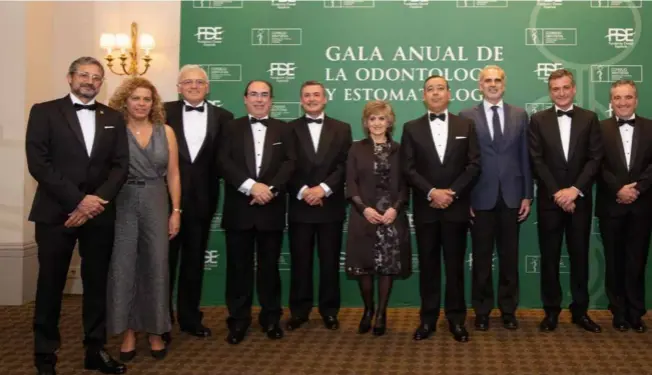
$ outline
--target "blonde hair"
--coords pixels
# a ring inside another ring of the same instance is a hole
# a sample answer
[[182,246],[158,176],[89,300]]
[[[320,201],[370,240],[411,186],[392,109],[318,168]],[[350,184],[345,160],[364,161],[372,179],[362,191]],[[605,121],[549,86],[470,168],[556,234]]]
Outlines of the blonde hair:
[[125,121],[128,121],[128,113],[126,107],[126,101],[137,88],[144,88],[150,90],[152,95],[152,107],[148,117],[152,124],[160,125],[165,123],[165,112],[162,101],[155,86],[147,79],[140,77],[132,77],[124,80],[114,93],[109,102],[109,107],[119,111],[123,114]]
[[363,111],[362,120],[362,124],[364,133],[368,136],[369,132],[367,122],[372,115],[383,115],[387,117],[388,122],[387,135],[392,135],[394,128],[395,114],[391,106],[388,102],[380,100],[374,100],[366,103]]

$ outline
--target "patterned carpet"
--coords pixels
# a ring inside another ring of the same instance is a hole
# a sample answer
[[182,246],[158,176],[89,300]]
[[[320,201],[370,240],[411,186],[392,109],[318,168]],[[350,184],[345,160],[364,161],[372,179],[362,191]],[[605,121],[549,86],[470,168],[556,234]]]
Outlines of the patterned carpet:
[[[444,320],[440,318],[437,333],[424,342],[413,342],[411,338],[418,321],[418,309],[391,309],[388,316],[389,331],[386,336],[357,335],[356,331],[362,309],[345,309],[340,313],[341,331],[325,331],[318,315],[314,313],[309,324],[294,332],[286,332],[286,337],[279,341],[271,341],[254,325],[244,342],[237,346],[228,345],[223,340],[226,334],[224,307],[205,308],[205,324],[213,329],[213,337],[203,340],[175,332],[169,355],[162,361],[156,361],[149,354],[145,337],[139,338],[138,355],[129,365],[128,374],[194,375],[219,374],[331,374],[336,375],[389,374],[519,374],[558,374],[625,375],[652,374],[652,333],[616,332],[611,326],[611,316],[605,311],[590,312],[592,316],[603,328],[602,335],[584,332],[570,323],[570,316],[563,312],[558,330],[551,334],[538,333],[537,327],[543,312],[531,310],[518,312],[521,328],[514,332],[503,329],[498,318],[492,318],[490,332],[476,332],[472,330],[473,316],[466,323],[471,335],[470,343],[456,343],[448,331]],[[0,307],[0,375],[14,375],[33,374],[31,322],[33,303],[18,307]],[[63,343],[57,368],[60,375],[97,374],[82,370],[83,352],[81,348],[81,300],[77,295],[65,298],[61,322]],[[120,340],[116,337],[111,339],[106,348],[117,355]]]

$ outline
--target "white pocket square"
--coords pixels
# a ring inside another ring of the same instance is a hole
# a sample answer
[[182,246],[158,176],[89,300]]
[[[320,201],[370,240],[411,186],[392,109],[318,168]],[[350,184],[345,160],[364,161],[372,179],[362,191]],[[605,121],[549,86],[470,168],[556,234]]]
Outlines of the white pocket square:
[[113,126],[104,126],[104,129],[112,129],[115,127]]
[[455,139],[465,139],[468,137],[464,136],[456,136]]
[[273,144],[273,146],[280,145],[283,143],[281,142],[277,142]]

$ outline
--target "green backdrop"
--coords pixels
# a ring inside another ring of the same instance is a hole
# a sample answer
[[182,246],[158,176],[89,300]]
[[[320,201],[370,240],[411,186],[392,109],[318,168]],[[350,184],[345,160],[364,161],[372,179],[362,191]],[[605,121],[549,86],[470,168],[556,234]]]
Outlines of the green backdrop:
[[[245,114],[242,96],[246,81],[265,78],[274,84],[275,101],[272,116],[283,119],[300,117],[299,88],[304,80],[318,80],[326,85],[329,98],[328,115],[352,123],[354,139],[362,138],[360,119],[364,103],[372,98],[390,100],[396,112],[399,138],[403,123],[424,113],[421,88],[424,78],[431,74],[441,74],[449,78],[453,99],[449,109],[455,113],[481,100],[477,85],[478,72],[487,64],[498,64],[507,72],[506,101],[532,113],[550,106],[545,80],[552,70],[563,67],[575,72],[577,88],[576,104],[597,112],[601,119],[610,116],[609,83],[616,79],[629,78],[639,82],[640,115],[650,116],[652,111],[646,104],[652,94],[652,87],[644,87],[643,70],[652,68],[652,51],[649,31],[645,30],[642,19],[652,19],[652,6],[641,1],[570,1],[554,0],[532,1],[438,1],[416,0],[394,1],[307,1],[274,0],[270,1],[184,1],[181,5],[181,31],[180,64],[201,64],[207,70],[211,84],[210,101],[240,116]],[[521,307],[540,308],[539,261],[535,214],[521,228],[520,258]],[[223,233],[219,227],[220,215],[216,215],[206,255],[203,305],[224,305],[225,254]],[[591,237],[590,266],[591,307],[606,308],[607,301],[604,292],[604,258],[595,218]],[[391,302],[392,306],[419,306],[418,274],[409,279],[396,283]],[[343,306],[361,305],[356,284],[341,272]],[[290,257],[286,237],[280,261],[283,284],[283,302],[288,303]],[[570,269],[568,257],[563,254],[560,266],[564,289],[564,305],[569,302],[568,274]],[[470,271],[472,260],[467,248],[467,297],[470,290]],[[416,253],[413,258],[413,269],[419,272]]]

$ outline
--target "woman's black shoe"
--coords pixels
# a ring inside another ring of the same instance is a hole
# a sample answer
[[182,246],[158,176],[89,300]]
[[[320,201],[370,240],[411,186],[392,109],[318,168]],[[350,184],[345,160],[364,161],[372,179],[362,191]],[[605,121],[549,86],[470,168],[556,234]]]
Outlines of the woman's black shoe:
[[376,336],[381,336],[385,334],[386,332],[386,315],[384,314],[380,315],[380,313],[376,318],[375,323],[373,329],[373,334]]
[[374,314],[373,310],[369,310],[365,309],[359,325],[358,332],[359,334],[363,334],[368,333],[371,329],[372,320],[374,315]]
[[126,352],[120,351],[119,355],[119,359],[123,362],[128,362],[132,360],[136,355],[136,351],[135,349],[128,352]]

